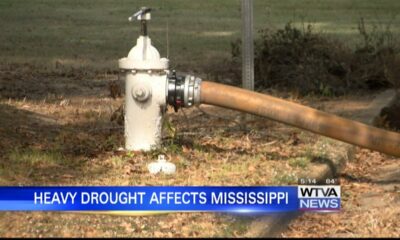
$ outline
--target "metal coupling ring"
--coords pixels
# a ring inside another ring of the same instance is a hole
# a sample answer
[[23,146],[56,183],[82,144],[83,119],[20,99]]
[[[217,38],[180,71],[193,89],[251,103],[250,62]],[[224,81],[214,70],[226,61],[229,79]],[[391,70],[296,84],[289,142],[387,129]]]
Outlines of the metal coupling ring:
[[185,79],[184,96],[184,105],[185,107],[189,107],[200,104],[200,91],[201,79],[197,77],[189,75],[187,75]]
[[184,107],[189,107],[200,104],[200,95],[201,79],[197,77],[189,75],[185,76],[177,76],[174,70],[168,77],[167,92],[167,103],[172,106],[173,106],[176,112],[179,108]]

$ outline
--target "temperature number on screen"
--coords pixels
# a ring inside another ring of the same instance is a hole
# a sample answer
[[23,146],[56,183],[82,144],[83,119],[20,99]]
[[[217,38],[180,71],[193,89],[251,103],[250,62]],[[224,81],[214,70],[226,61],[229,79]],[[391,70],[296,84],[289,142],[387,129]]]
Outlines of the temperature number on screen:
[[335,178],[329,178],[325,179],[325,184],[330,185],[338,185],[339,183],[339,179]]

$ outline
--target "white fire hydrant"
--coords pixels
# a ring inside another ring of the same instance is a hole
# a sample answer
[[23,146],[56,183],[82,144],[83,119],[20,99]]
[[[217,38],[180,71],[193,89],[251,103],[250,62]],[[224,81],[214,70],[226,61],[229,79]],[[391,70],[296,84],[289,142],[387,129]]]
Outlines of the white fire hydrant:
[[128,19],[131,21],[135,19],[141,21],[141,34],[137,40],[136,45],[130,51],[127,57],[119,60],[119,68],[126,73],[125,108],[125,146],[126,150],[141,150],[148,151],[160,144],[162,123],[162,116],[166,108],[166,89],[168,69],[168,59],[160,57],[159,51],[151,45],[151,40],[147,35],[147,29],[146,22],[151,19],[149,8],[142,8],[140,11]]
[[130,51],[127,57],[119,60],[119,69],[126,73],[125,106],[125,149],[136,151],[148,151],[158,147],[161,143],[161,138],[163,115],[166,111],[167,104],[172,105],[176,111],[179,107],[189,107],[200,103],[200,85],[201,79],[189,75],[184,77],[176,76],[175,72],[169,75],[168,64],[169,60],[165,58],[160,58],[159,52],[152,45],[147,33],[147,21],[151,19],[150,8],[142,7],[141,10],[129,18],[129,21],[138,20],[141,22],[141,32],[136,44]]

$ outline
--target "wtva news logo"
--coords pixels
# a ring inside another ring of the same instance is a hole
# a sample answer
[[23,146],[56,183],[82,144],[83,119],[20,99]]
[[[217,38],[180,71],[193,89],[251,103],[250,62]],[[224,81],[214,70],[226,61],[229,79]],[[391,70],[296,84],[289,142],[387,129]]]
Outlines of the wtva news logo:
[[306,186],[298,186],[298,190],[299,210],[304,211],[330,212],[335,211],[339,211],[340,209],[341,190],[339,185],[308,185]]

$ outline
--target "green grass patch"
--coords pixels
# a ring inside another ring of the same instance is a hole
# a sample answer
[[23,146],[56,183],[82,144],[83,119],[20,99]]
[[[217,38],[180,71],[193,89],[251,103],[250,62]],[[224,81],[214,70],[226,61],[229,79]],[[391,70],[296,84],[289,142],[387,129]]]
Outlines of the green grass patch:
[[292,167],[298,167],[303,169],[307,168],[307,167],[309,164],[311,160],[310,158],[306,157],[295,157],[297,158],[292,158],[287,161],[289,161],[289,165]]
[[297,183],[298,177],[293,173],[279,173],[274,177],[273,181],[275,184],[282,185],[288,185]]
[[59,152],[50,150],[45,151],[31,148],[27,149],[23,149],[15,148],[9,153],[8,158],[11,162],[13,164],[20,164],[32,166],[37,166],[44,165],[48,166],[53,165],[57,165],[65,161],[65,157]]
[[[240,1],[224,0],[219,1],[211,0],[204,1],[190,0],[147,0],[131,1],[87,0],[83,1],[73,0],[65,1],[40,0],[25,1],[3,0],[0,3],[0,43],[1,59],[6,62],[27,62],[41,64],[52,67],[56,65],[100,69],[117,69],[117,59],[126,56],[135,42],[139,32],[139,22],[131,23],[126,19],[142,6],[148,6],[154,9],[149,26],[149,33],[153,43],[163,56],[169,56],[173,68],[178,67],[183,70],[199,70],[203,62],[211,59],[230,55],[230,42],[240,37],[241,26]],[[279,1],[254,0],[254,23],[256,31],[267,27],[280,28],[290,21],[300,28],[304,22],[314,24],[317,30],[330,36],[352,42],[357,34],[356,24],[359,18],[363,17],[369,22],[384,24],[392,20],[400,8],[400,0],[346,0],[324,1],[317,0],[299,1],[295,0]],[[396,17],[392,24],[394,32],[399,33],[400,19]],[[169,40],[167,46],[167,23]]]

